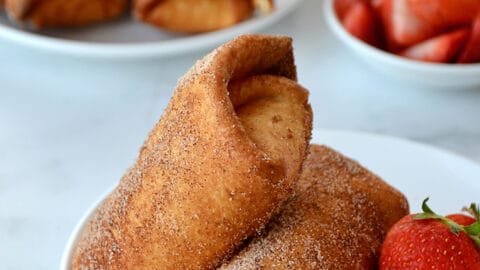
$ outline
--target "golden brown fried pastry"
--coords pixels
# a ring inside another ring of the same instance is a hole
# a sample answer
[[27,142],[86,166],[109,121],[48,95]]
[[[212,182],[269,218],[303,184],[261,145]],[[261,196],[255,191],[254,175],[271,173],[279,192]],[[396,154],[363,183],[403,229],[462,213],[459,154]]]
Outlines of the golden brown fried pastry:
[[129,0],[4,0],[7,13],[9,17],[17,21],[31,24],[34,28],[53,27],[57,27],[80,26],[98,22],[110,20],[119,16],[127,10]]
[[273,4],[272,0],[134,0],[134,13],[137,18],[148,23],[170,31],[189,33],[195,33],[212,31],[228,27],[247,19],[251,17],[257,6],[261,12],[267,13],[273,11]]
[[265,14],[272,12],[274,9],[274,5],[273,0],[252,0],[254,7],[260,11],[260,13]]
[[375,269],[376,264],[382,242],[387,231],[396,221],[408,213],[408,203],[403,195],[356,162],[325,146],[311,145],[309,155],[304,165],[304,171],[294,190],[294,194],[273,218],[262,234],[252,239],[236,256],[222,266],[222,270],[245,269],[333,269],[337,270],[366,269]]
[[81,232],[72,256],[72,269],[212,269],[233,252],[247,238],[263,228],[282,202],[291,195],[292,186],[299,177],[308,146],[311,130],[312,118],[307,91],[297,84],[291,40],[287,37],[248,35],[239,37],[217,49],[196,64],[179,82],[171,100],[160,120],[148,136],[135,163],[122,178],[118,186],[98,208]]

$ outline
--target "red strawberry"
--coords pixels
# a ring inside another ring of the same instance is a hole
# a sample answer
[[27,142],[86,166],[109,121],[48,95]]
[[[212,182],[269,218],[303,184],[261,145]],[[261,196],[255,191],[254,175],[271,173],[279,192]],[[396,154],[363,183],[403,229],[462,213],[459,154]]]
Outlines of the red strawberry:
[[351,7],[345,15],[344,20],[343,18],[342,23],[348,32],[349,32],[354,36],[360,39],[373,46],[380,47],[381,43],[379,25],[376,19],[376,15],[371,7],[367,4],[363,2],[358,2]]
[[480,12],[475,19],[472,26],[472,30],[470,38],[463,52],[460,56],[458,62],[459,63],[471,63],[480,62]]
[[380,1],[376,0],[373,4],[380,12],[385,32],[391,51],[399,47],[407,47],[430,38],[440,33],[442,29],[438,29],[431,25],[415,14],[415,13],[410,6],[409,0],[384,0]]
[[452,215],[448,215],[445,217],[455,222],[460,225],[467,226],[468,226],[476,222],[476,219],[470,216],[469,216],[462,214],[450,214]]
[[417,15],[430,24],[443,28],[467,25],[471,22],[480,10],[480,1],[478,0],[409,0],[411,7]]
[[[379,269],[382,270],[406,269],[404,270],[441,269],[474,270],[480,270],[480,255],[478,247],[480,246],[480,222],[478,222],[478,206],[472,205],[472,209],[474,209],[476,214],[477,220],[473,219],[474,223],[469,226],[462,226],[450,219],[435,214],[426,204],[428,197],[424,202],[422,206],[424,213],[416,215],[409,215],[403,218],[394,225],[388,233],[382,246],[379,262]],[[472,222],[466,216],[460,215],[454,215],[453,218],[467,223]]]
[[373,8],[377,10],[380,9],[380,8],[382,5],[384,1],[385,0],[371,0],[370,3]]
[[343,20],[345,16],[350,9],[351,7],[360,2],[365,2],[366,4],[366,0],[335,0],[334,3],[334,8],[337,15],[340,20]]
[[409,48],[400,53],[400,55],[413,59],[418,60],[429,62],[448,63],[453,61],[454,59],[463,48],[467,42],[470,32],[468,29],[461,29],[456,31],[438,36],[420,43]]

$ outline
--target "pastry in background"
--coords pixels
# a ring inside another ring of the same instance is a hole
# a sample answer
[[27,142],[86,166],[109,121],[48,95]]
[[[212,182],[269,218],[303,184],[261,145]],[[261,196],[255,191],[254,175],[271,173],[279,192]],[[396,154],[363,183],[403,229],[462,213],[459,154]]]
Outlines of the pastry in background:
[[291,38],[276,36],[246,35],[239,37],[215,50],[200,61],[180,80],[170,102],[160,120],[149,134],[134,165],[125,174],[117,187],[96,210],[81,232],[72,256],[72,269],[204,269],[212,269],[233,253],[244,240],[263,229],[273,214],[290,195],[294,184],[299,177],[308,148],[312,125],[312,114],[308,99],[308,92],[297,84]]
[[273,0],[134,0],[133,5],[134,15],[140,20],[166,30],[175,32],[194,33],[208,32],[228,27],[234,25],[251,17],[257,8],[262,13],[270,13],[273,9]]
[[273,0],[251,0],[253,3],[254,7],[258,10],[259,10],[260,14],[267,14],[274,11],[274,5]]
[[99,22],[111,20],[119,16],[125,12],[129,4],[129,0],[4,0],[6,12],[10,18],[20,23],[30,25],[34,28],[57,27],[64,27],[81,26]]
[[389,228],[397,221],[408,213],[408,202],[402,194],[354,161],[325,146],[311,145],[309,155],[304,164],[304,170],[294,189],[294,194],[273,218],[262,234],[251,239],[240,252],[222,266],[222,270],[245,269],[338,269],[342,270],[359,269],[375,269],[383,240]]

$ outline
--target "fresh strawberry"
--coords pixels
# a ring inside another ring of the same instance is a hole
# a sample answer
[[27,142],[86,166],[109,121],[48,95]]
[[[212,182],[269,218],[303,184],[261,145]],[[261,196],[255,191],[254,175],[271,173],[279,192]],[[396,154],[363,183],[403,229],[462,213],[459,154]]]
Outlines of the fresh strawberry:
[[387,40],[389,44],[390,51],[394,51],[397,48],[407,47],[430,38],[439,34],[442,30],[436,28],[417,16],[410,7],[409,0],[386,0],[378,1],[374,2],[374,7],[380,12]]
[[476,219],[470,216],[469,216],[462,214],[450,214],[452,215],[448,215],[445,217],[455,222],[460,225],[464,226],[468,226],[476,222]]
[[468,25],[474,18],[480,10],[480,0],[409,0],[411,8],[417,15],[430,24],[444,29],[454,27]]
[[346,14],[342,22],[346,30],[356,37],[360,39],[373,46],[380,47],[382,42],[381,41],[381,33],[377,19],[374,10],[366,3],[362,2],[358,2],[351,7]]
[[468,42],[458,60],[458,63],[473,63],[480,62],[480,13],[479,13],[473,22],[472,27],[470,38]]
[[[451,219],[439,215],[434,212],[426,205],[428,198],[424,201],[422,206],[424,213],[415,215],[409,215],[403,218],[392,227],[388,233],[382,246],[379,262],[379,270],[402,269],[406,270],[439,269],[476,270],[480,270],[480,222],[478,221],[479,213],[478,206],[472,203],[471,209],[475,214],[476,219],[473,219],[474,223],[468,225],[461,225]],[[469,217],[461,215],[453,215],[452,217],[460,222],[470,223],[472,221]]]
[[379,10],[381,7],[384,1],[385,0],[370,0],[370,3],[372,7],[376,10]]
[[461,29],[453,32],[441,35],[417,44],[407,49],[400,53],[400,55],[413,59],[418,60],[429,62],[449,63],[455,60],[455,58],[461,51],[464,47],[468,39],[470,34],[470,30],[466,29]]
[[366,0],[335,0],[334,3],[334,8],[337,15],[340,20],[343,20],[348,11],[352,8],[351,7],[358,3],[363,2],[367,3],[366,2]]

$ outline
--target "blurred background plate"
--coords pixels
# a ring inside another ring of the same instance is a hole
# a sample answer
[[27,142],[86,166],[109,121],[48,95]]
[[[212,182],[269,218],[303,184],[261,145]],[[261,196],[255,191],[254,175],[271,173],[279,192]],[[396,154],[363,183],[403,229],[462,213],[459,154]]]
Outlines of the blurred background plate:
[[128,16],[113,22],[73,29],[52,30],[36,32],[26,30],[11,22],[2,10],[0,16],[0,38],[26,46],[52,52],[76,56],[102,58],[143,58],[160,57],[185,53],[203,49],[210,49],[240,34],[257,32],[266,27],[273,24],[288,14],[300,4],[303,0],[275,0],[276,10],[267,16],[257,16],[229,28],[203,34],[189,35],[171,33],[139,22]]

